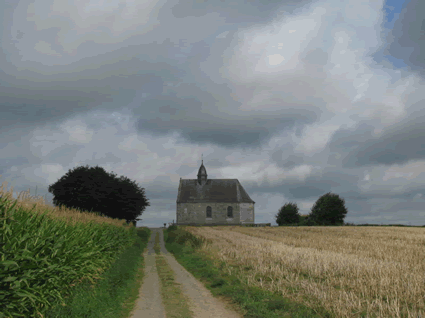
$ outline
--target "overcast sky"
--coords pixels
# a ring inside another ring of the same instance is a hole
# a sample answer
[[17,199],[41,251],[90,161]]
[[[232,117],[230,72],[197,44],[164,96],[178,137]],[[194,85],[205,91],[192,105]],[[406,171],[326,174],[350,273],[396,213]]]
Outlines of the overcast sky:
[[255,203],[255,222],[276,225],[275,217],[280,207],[289,202],[297,203],[301,214],[308,214],[315,201],[324,194],[332,192],[344,199],[348,213],[344,221],[353,223],[425,225],[425,82],[425,25],[424,20],[425,0],[323,0],[251,0],[189,0],[100,0],[92,1],[42,0],[2,0],[0,4],[2,15],[0,65],[0,182],[7,181],[15,193],[28,190],[52,201],[53,197],[47,189],[68,171],[79,165],[99,166],[135,181],[144,189],[151,206],[144,211],[138,226],[156,227],[176,220],[176,202],[179,179],[195,179],[203,156],[208,178],[238,179]]

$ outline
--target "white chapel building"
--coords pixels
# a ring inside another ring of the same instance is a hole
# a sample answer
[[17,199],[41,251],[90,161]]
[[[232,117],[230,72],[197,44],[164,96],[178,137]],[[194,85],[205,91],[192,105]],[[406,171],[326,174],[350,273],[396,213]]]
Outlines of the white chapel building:
[[255,203],[249,196],[237,179],[208,179],[206,169],[202,161],[201,165],[198,171],[197,179],[180,179],[176,204],[176,221],[177,225],[225,224],[233,224],[237,225],[250,223],[251,224],[255,223],[254,205]]

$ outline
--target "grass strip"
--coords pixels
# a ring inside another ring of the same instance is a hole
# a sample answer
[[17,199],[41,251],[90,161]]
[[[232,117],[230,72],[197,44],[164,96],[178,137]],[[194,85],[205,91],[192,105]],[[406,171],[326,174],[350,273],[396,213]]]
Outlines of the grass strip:
[[198,251],[199,246],[204,242],[190,233],[174,226],[170,226],[167,230],[164,230],[164,237],[166,248],[184,268],[205,285],[211,292],[215,296],[220,296],[237,304],[243,310],[245,318],[281,318],[285,317],[298,318],[333,318],[332,314],[328,312],[323,308],[311,308],[295,302],[282,296],[260,288],[243,284],[239,278],[233,275],[223,272],[220,268],[224,268],[225,262],[220,262],[219,269],[213,265],[213,259]]
[[160,254],[159,237],[158,231],[155,239],[155,243],[154,248],[156,255],[155,255],[157,271],[161,282],[161,295],[164,307],[166,312],[167,318],[193,318],[193,313],[190,309],[189,304],[189,298],[184,295],[182,290],[179,285],[175,280],[173,271],[170,267],[165,257]]
[[103,273],[100,280],[93,286],[89,281],[84,281],[80,284],[74,287],[71,293],[66,300],[66,304],[58,304],[45,312],[44,318],[70,317],[101,318],[128,318],[138,297],[139,289],[143,280],[143,271],[144,265],[143,252],[147,246],[152,231],[148,228],[137,228],[137,237],[133,245],[126,249],[108,270]]

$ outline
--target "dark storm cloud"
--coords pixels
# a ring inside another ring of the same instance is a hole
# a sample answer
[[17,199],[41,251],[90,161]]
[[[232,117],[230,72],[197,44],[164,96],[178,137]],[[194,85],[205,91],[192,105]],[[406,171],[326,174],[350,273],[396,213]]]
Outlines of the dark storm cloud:
[[[241,85],[237,88],[235,85],[217,84],[211,81],[205,80],[201,86],[200,82],[194,83],[183,83],[173,87],[167,87],[162,96],[156,96],[150,99],[145,99],[140,107],[134,107],[133,112],[138,119],[136,127],[140,132],[155,135],[167,135],[175,131],[179,133],[184,142],[188,142],[197,145],[206,144],[229,148],[239,145],[250,149],[259,148],[266,143],[278,132],[285,130],[291,131],[295,127],[299,130],[300,125],[314,122],[319,116],[318,103],[286,102],[282,101],[282,95],[290,95],[290,88],[285,92],[275,92],[268,101],[264,101],[264,106],[281,102],[282,106],[280,110],[271,112],[246,113],[239,109],[240,101],[234,99],[236,90],[241,99],[247,99],[254,94],[259,87],[255,85]],[[298,84],[294,81],[287,84],[289,87]],[[208,87],[208,91],[203,88]]]
[[[356,128],[352,129],[340,129],[334,133],[329,143],[330,151],[340,152],[343,148],[347,153],[346,157],[342,160],[343,167],[348,168],[382,165],[386,166],[406,164],[410,162],[425,159],[425,146],[424,142],[425,134],[424,120],[425,116],[425,103],[421,101],[412,105],[408,111],[408,115],[397,123],[385,129],[385,134],[379,135],[374,135],[375,125],[375,121],[360,121]],[[380,115],[384,117],[385,113]]]
[[[113,98],[120,98],[122,105],[130,103],[135,89],[142,89],[153,94],[160,94],[165,81],[177,80],[181,71],[163,62],[150,63],[146,61],[141,62],[136,59],[127,61],[118,60],[120,66],[112,63],[104,65],[105,61],[97,57],[91,57],[75,63],[75,68],[74,72],[62,70],[58,67],[57,75],[51,75],[49,81],[34,81],[30,71],[20,73],[21,79],[11,79],[7,76],[8,82],[16,83],[16,87],[0,86],[2,114],[4,115],[0,119],[0,130],[5,129],[12,124],[43,124],[60,120],[79,113],[87,113],[99,108],[103,111],[119,109]],[[136,74],[126,75],[127,70],[133,70],[136,63],[142,69]],[[76,69],[81,69],[78,80],[66,78],[68,72],[70,77],[75,76],[71,73],[78,73]],[[91,65],[90,69],[85,68],[87,64]]]
[[185,1],[180,1],[175,5],[170,5],[173,16],[180,19],[193,16],[194,17],[201,17],[212,12],[220,13],[220,16],[224,16],[227,23],[242,23],[247,22],[254,25],[256,22],[263,23],[269,21],[271,17],[278,10],[282,13],[282,8],[284,5],[284,12],[288,14],[294,13],[294,11],[302,9],[307,5],[316,1],[310,0],[257,0],[249,1],[243,0],[221,1],[197,1],[183,0]]

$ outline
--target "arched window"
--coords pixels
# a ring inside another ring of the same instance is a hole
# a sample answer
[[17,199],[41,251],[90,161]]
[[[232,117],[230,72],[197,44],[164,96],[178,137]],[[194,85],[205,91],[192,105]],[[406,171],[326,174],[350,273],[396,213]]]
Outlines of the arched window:
[[229,218],[233,218],[233,208],[230,206],[228,206],[227,211],[227,217]]
[[208,218],[212,218],[212,210],[210,206],[207,206],[206,211],[206,217]]

